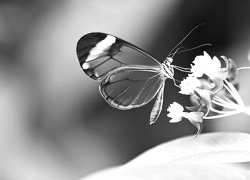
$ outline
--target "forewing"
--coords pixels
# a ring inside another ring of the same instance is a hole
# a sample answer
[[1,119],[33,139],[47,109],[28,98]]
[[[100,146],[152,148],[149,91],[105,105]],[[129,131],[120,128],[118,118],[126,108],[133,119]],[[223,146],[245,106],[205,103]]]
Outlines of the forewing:
[[125,110],[139,107],[144,105],[153,99],[165,82],[165,78],[159,69],[155,69],[149,66],[123,66],[125,67],[120,67],[110,72],[108,76],[101,82],[100,87],[100,91],[102,95],[109,104],[114,107],[120,109]]
[[160,63],[151,56],[144,51],[137,47],[121,39],[111,35],[103,33],[91,33],[84,36],[78,41],[77,46],[77,55],[81,66],[83,70],[87,75],[96,80],[101,80],[111,71],[121,66],[132,65],[138,65],[153,66],[160,67]]

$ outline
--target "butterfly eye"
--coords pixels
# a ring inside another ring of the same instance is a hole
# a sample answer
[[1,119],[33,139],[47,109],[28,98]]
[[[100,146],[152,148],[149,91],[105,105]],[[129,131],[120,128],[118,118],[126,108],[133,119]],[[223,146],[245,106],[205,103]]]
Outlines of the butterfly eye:
[[173,62],[173,58],[169,57],[166,58],[167,62],[169,62],[171,64]]

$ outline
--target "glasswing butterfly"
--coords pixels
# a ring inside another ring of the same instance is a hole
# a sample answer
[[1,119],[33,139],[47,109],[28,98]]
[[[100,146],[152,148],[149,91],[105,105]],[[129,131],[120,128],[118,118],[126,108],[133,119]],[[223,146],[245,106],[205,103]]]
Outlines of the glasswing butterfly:
[[[108,34],[99,32],[95,32],[84,35],[78,42],[76,50],[80,65],[84,72],[91,78],[100,82],[99,90],[104,99],[113,107],[124,110],[141,107],[151,101],[155,96],[156,99],[150,115],[150,124],[154,123],[160,115],[162,109],[165,80],[169,78],[174,80],[174,67],[179,70],[181,67],[171,65],[173,58],[168,56],[163,63],[159,63],[156,59],[138,47],[115,36]],[[174,49],[196,28],[196,26],[181,42],[177,44]]]

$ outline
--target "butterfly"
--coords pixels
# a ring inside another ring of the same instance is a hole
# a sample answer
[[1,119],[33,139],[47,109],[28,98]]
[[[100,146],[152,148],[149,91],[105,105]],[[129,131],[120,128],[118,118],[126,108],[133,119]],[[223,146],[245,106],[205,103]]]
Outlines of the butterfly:
[[[76,50],[80,65],[84,72],[91,78],[100,82],[99,87],[100,94],[101,94],[108,104],[115,108],[122,110],[126,110],[140,107],[148,103],[156,97],[156,99],[150,115],[150,124],[154,123],[160,115],[162,109],[163,103],[164,88],[166,79],[169,78],[174,81],[174,69],[172,64],[173,58],[168,56],[163,63],[160,63],[153,57],[140,48],[130,43],[115,36],[109,34],[98,32],[94,32],[85,35],[79,39]],[[192,32],[195,28],[179,43],[178,45]]]

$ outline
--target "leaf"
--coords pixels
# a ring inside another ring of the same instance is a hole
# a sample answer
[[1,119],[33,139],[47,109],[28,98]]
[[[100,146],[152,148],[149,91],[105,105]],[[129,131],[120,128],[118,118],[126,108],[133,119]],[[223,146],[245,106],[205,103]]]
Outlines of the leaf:
[[182,180],[186,179],[191,180],[223,180],[235,180],[250,179],[250,171],[248,170],[237,167],[227,165],[223,165],[215,164],[216,165],[208,164],[202,164],[204,165],[195,164],[167,163],[163,165],[156,165],[136,167],[123,167],[110,169],[96,173],[81,180]]
[[173,161],[176,162],[200,163],[204,164],[213,163],[229,163],[246,162],[250,161],[250,135],[242,133],[210,133],[206,134],[203,134],[194,139],[192,136],[177,139],[157,146],[147,151],[138,157],[127,164],[127,165],[132,166],[139,165],[145,165],[160,164]]
[[96,173],[82,180],[118,180],[132,179],[141,180],[161,180],[166,179],[170,180],[189,179],[196,180],[200,179],[207,180],[211,179],[215,180],[220,179],[226,180],[237,179],[250,179],[250,171],[244,167],[239,165],[242,162],[250,162],[250,135],[242,133],[211,133],[209,134],[202,134],[196,138],[190,137],[186,137],[164,143],[149,150],[125,165],[107,170]]

